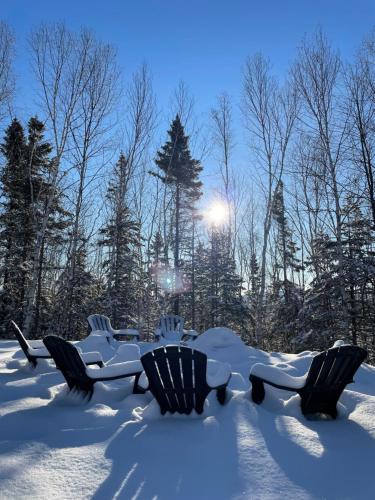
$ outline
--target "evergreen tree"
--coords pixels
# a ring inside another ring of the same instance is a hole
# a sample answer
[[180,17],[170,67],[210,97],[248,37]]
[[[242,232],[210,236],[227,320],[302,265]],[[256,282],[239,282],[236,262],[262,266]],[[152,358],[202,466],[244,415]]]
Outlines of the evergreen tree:
[[2,194],[0,220],[1,234],[0,243],[2,262],[3,292],[1,298],[3,303],[2,308],[2,324],[9,318],[14,318],[16,322],[22,323],[22,296],[24,288],[26,270],[23,266],[22,257],[26,235],[24,229],[28,224],[30,209],[26,204],[24,194],[27,187],[26,166],[25,158],[26,142],[23,128],[18,120],[14,119],[6,131],[3,144],[1,146],[1,152],[6,162],[1,173]]
[[51,188],[50,180],[52,164],[49,156],[52,150],[51,144],[44,141],[44,124],[34,117],[28,121],[28,135],[26,139],[21,124],[15,118],[7,129],[1,150],[6,161],[2,171],[1,180],[3,191],[2,205],[3,209],[0,218],[1,235],[2,235],[0,247],[2,252],[4,297],[12,305],[7,315],[22,324],[26,298],[25,294],[30,282],[32,268],[36,268],[38,275],[38,290],[34,307],[34,325],[32,334],[36,335],[39,325],[41,316],[41,307],[45,312],[46,302],[46,291],[43,287],[42,283],[46,273],[46,254],[48,247],[61,243],[61,231],[69,225],[66,219],[68,214],[63,209],[58,195],[54,194],[53,201],[42,246],[39,262],[33,262],[34,247],[46,208],[48,198],[51,194]]
[[[181,260],[181,246],[184,239],[189,231],[191,232],[191,222],[194,205],[201,195],[201,190],[202,184],[198,178],[202,168],[199,162],[191,157],[188,144],[189,137],[185,135],[184,129],[178,116],[173,120],[170,130],[168,131],[169,139],[157,154],[155,162],[162,173],[155,173],[170,190],[173,202],[173,241],[172,245],[173,249],[173,257],[175,277],[176,280],[180,279],[183,266]],[[180,291],[176,290],[174,301],[174,313],[179,315],[180,301]]]
[[140,298],[140,288],[143,284],[143,274],[142,265],[139,261],[139,249],[141,245],[140,225],[134,218],[128,206],[127,195],[128,165],[125,157],[122,153],[114,168],[112,178],[106,195],[110,213],[108,222],[100,231],[102,238],[98,243],[107,249],[107,258],[104,262],[106,273],[107,290],[105,296],[105,307],[109,312],[114,324],[118,325],[120,321],[127,325],[136,323],[135,314],[138,308],[138,302]]

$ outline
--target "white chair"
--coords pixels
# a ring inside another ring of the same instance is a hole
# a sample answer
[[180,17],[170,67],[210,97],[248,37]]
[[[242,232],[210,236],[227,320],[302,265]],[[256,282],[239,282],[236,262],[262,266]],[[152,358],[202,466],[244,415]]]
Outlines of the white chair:
[[122,336],[128,336],[132,337],[136,340],[139,340],[139,331],[135,329],[122,329],[116,330],[111,326],[110,319],[106,316],[98,314],[88,316],[88,321],[93,333],[98,331],[106,333],[107,340],[110,345],[113,338],[114,340],[120,340]]
[[181,341],[184,334],[183,325],[184,327],[184,320],[181,316],[175,315],[162,315],[159,321],[159,324],[155,331],[155,336],[156,340],[160,340],[161,337],[167,340],[176,341]]

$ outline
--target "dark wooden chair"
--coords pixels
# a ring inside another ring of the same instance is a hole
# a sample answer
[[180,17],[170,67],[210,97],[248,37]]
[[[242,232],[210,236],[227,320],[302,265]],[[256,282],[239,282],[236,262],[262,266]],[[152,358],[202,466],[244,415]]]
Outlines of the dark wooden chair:
[[211,386],[207,383],[207,356],[203,353],[183,346],[166,346],[147,353],[140,358],[147,377],[148,385],[141,387],[145,390],[150,390],[159,404],[161,412],[164,416],[165,412],[185,414],[190,414],[193,409],[199,414],[203,413],[204,402],[211,390],[217,390],[217,400],[224,405],[226,394],[226,388],[230,378],[230,372],[223,375],[222,379],[217,385]]
[[91,369],[86,366],[78,350],[71,344],[59,337],[51,335],[42,339],[45,345],[52,357],[64,376],[70,390],[75,389],[84,392],[91,399],[93,392],[94,384],[98,381],[107,381],[125,378],[135,376],[135,380],[133,390],[134,393],[138,393],[137,387],[137,383],[142,371],[142,366],[139,360],[116,364],[117,365],[108,365],[98,369]]
[[30,363],[36,368],[39,359],[51,359],[51,355],[46,350],[44,347],[40,348],[36,348],[31,345],[24,336],[22,332],[16,323],[11,319],[10,324],[23,352]]
[[[335,419],[337,415],[337,403],[346,385],[353,382],[353,377],[360,365],[367,358],[367,352],[360,347],[344,345],[339,347],[332,348],[314,357],[309,370],[305,377],[291,377],[277,367],[271,367],[260,364],[254,365],[249,376],[252,384],[252,400],[259,405],[265,397],[264,382],[277,388],[295,392],[301,396],[301,410],[304,415],[323,414],[328,415]],[[280,383],[275,382],[279,379]]]
[[[44,345],[35,347],[29,343],[16,323],[12,319],[10,323],[13,329],[15,335],[19,343],[21,348],[25,355],[28,361],[36,368],[39,359],[52,359],[51,355]],[[103,366],[103,362],[100,353],[96,352],[89,352],[87,353],[82,353],[83,362],[87,365],[94,365]],[[38,341],[39,343],[43,343],[42,341]]]

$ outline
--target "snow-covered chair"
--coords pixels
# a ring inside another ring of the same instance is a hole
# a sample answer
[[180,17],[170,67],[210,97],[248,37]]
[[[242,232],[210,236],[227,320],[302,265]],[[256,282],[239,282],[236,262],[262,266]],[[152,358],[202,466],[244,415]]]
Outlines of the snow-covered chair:
[[104,365],[100,368],[91,368],[85,365],[81,354],[74,346],[58,336],[49,335],[42,340],[52,357],[64,376],[70,390],[75,389],[83,392],[91,399],[93,392],[94,384],[98,381],[108,381],[135,376],[133,392],[137,394],[137,383],[142,371],[142,366],[141,361],[137,360],[109,365]]
[[135,340],[139,340],[139,331],[135,329],[121,329],[117,330],[112,327],[110,320],[107,316],[98,314],[93,314],[87,318],[90,326],[93,332],[99,331],[106,332],[107,340],[110,344],[112,339],[119,340],[124,336],[134,337]]
[[155,331],[154,336],[157,341],[163,338],[167,340],[176,341],[180,341],[184,338],[189,338],[193,339],[197,337],[198,333],[193,330],[184,331],[184,320],[181,316],[175,315],[164,315],[160,317],[158,326]]
[[149,389],[159,404],[163,416],[167,411],[171,413],[190,414],[193,409],[199,414],[203,413],[204,402],[211,390],[217,390],[217,398],[221,405],[225,403],[227,385],[231,376],[230,365],[207,359],[204,353],[187,347],[177,346],[164,346],[142,355],[141,360],[144,370],[139,382],[139,388],[144,391]]
[[[12,319],[10,323],[13,328],[13,330],[22,350],[24,353],[28,361],[36,368],[39,359],[53,359],[50,353],[43,344],[43,341],[41,340],[28,341],[24,336],[22,332],[16,323]],[[103,366],[103,362],[101,354],[97,352],[89,352],[81,354],[83,360],[86,365],[90,365],[95,364],[99,366]]]
[[337,415],[337,410],[336,406],[339,398],[348,383],[352,383],[354,375],[361,364],[367,358],[367,352],[362,348],[355,346],[344,345],[338,347],[334,347],[314,357],[308,372],[304,376],[298,377],[290,376],[280,368],[262,364],[254,364],[249,377],[252,384],[252,400],[259,405],[265,397],[264,382],[277,388],[295,392],[301,397],[301,410],[305,416],[317,414],[323,414],[328,415],[335,419]]

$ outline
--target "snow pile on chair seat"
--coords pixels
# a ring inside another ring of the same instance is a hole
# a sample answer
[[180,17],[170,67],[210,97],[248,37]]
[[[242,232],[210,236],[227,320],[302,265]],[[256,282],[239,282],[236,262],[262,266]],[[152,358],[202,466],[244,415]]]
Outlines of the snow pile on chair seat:
[[140,361],[128,361],[128,362],[113,364],[100,368],[86,367],[86,372],[88,376],[95,379],[115,377],[128,374],[140,372],[144,369]]
[[113,364],[131,361],[140,360],[140,347],[136,344],[120,344],[114,356],[109,360],[107,364]]
[[208,360],[207,365],[206,379],[207,383],[210,387],[217,387],[226,384],[229,379],[231,375],[231,367],[228,363],[224,363],[213,360]]
[[265,380],[278,385],[290,387],[292,389],[298,389],[302,388],[305,384],[306,380],[306,376],[294,377],[290,375],[284,371],[279,367],[257,363],[253,366],[250,373]]
[[94,363],[98,361],[102,361],[102,357],[100,353],[98,352],[84,352],[86,353],[81,353],[81,356],[83,360],[86,364],[89,363]]
[[76,343],[74,345],[79,348],[81,352],[91,352],[96,351],[100,352],[102,356],[104,361],[106,361],[113,357],[116,352],[116,350],[113,346],[109,344],[106,337],[105,332],[101,333],[97,331],[91,334],[83,340]]

